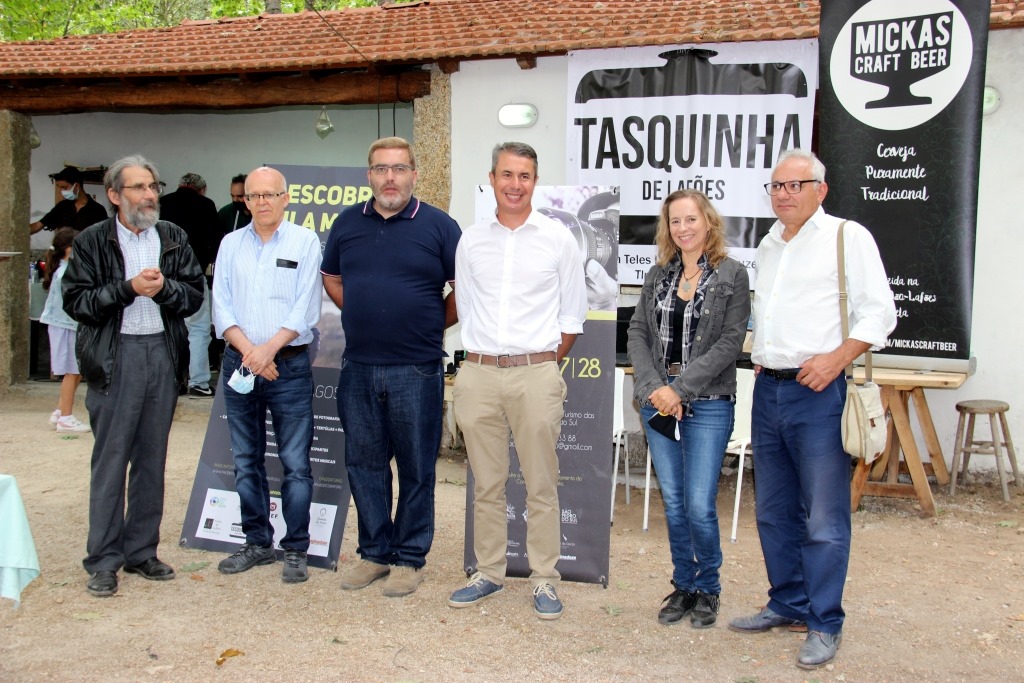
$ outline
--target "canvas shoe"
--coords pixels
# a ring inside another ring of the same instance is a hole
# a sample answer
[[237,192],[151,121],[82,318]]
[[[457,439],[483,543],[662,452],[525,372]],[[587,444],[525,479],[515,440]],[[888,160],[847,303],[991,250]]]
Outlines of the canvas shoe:
[[448,603],[450,607],[457,608],[469,607],[503,591],[503,585],[493,583],[477,571],[465,587],[454,592],[450,597]]
[[56,424],[56,431],[59,433],[86,433],[91,431],[90,427],[80,421],[72,415],[60,417]]
[[56,409],[49,415],[49,424],[56,426],[61,416],[61,412],[60,409]]
[[534,604],[535,613],[540,619],[547,620],[551,620],[559,618],[563,611],[563,606],[557,595],[553,586],[547,583],[543,583],[533,588]]

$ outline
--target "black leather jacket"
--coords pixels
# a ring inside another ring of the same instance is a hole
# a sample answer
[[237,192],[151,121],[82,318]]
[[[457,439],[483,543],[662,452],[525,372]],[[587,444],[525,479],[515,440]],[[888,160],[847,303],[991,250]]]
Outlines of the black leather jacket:
[[[115,219],[110,218],[87,229],[76,237],[62,283],[64,311],[79,323],[76,342],[76,353],[81,374],[91,388],[105,392],[109,389],[117,355],[123,311],[138,296],[125,276],[124,258],[118,241]],[[168,350],[179,381],[187,381],[188,363],[187,330],[183,319],[199,310],[203,299],[202,272],[184,231],[172,223],[160,220],[154,228],[159,234],[161,246],[159,265],[164,278],[164,287],[152,300],[160,306]]]

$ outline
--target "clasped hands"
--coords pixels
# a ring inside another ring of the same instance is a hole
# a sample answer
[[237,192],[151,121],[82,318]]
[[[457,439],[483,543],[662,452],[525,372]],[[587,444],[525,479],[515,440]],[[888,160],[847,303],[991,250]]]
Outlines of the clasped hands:
[[130,280],[132,288],[140,296],[151,298],[162,290],[164,283],[164,278],[159,267],[148,267],[142,269],[138,274]]
[[654,408],[663,414],[674,416],[678,420],[683,419],[683,404],[682,400],[676,392],[668,386],[664,386],[649,394],[648,399]]

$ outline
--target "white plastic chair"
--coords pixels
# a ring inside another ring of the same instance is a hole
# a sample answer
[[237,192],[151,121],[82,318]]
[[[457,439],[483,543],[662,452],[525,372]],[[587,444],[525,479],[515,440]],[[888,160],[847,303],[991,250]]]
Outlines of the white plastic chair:
[[625,373],[624,368],[615,368],[615,379],[613,405],[613,443],[614,447],[613,478],[611,490],[611,507],[610,522],[614,521],[615,496],[618,479],[618,473],[620,457],[620,450],[624,449],[626,456],[624,460],[625,480],[625,488],[626,504],[630,503],[628,433],[625,432],[624,421],[623,393],[624,389]]
[[744,473],[745,459],[748,453],[752,455],[751,446],[751,423],[752,399],[754,384],[754,370],[737,369],[737,387],[734,428],[725,452],[738,455],[736,491],[731,529],[730,542],[735,543],[737,539],[737,530],[741,491]]

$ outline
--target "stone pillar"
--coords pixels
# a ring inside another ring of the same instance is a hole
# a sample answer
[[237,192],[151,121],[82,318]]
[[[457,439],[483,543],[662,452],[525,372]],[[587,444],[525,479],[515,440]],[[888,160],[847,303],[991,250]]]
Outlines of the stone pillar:
[[0,109],[0,252],[22,252],[17,257],[0,259],[0,389],[27,380],[29,337],[28,302],[28,288],[30,192],[28,178],[30,163],[29,135],[31,126],[30,118],[22,114]]
[[413,142],[416,154],[419,179],[415,193],[420,199],[445,211],[449,208],[451,196],[451,91],[450,78],[435,65],[431,69],[431,94],[415,101],[414,107]]

